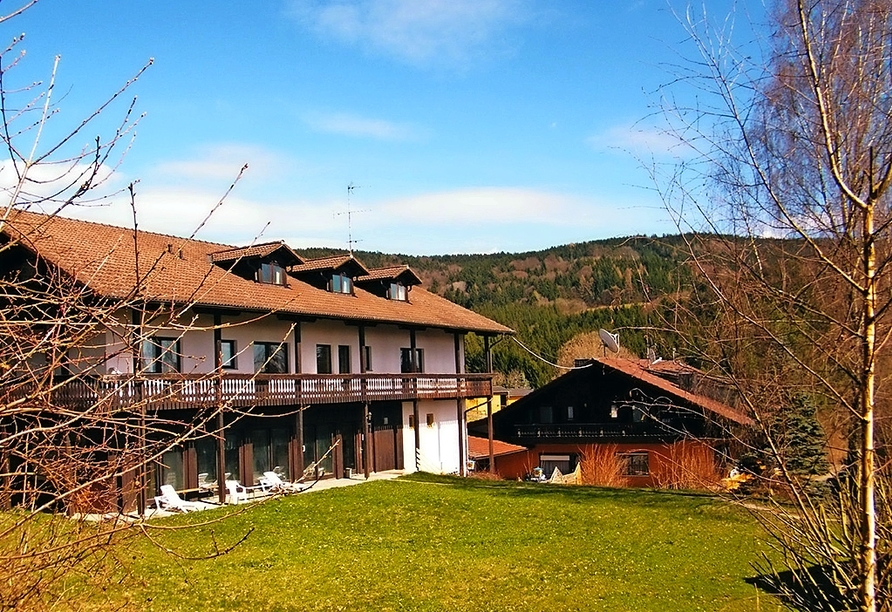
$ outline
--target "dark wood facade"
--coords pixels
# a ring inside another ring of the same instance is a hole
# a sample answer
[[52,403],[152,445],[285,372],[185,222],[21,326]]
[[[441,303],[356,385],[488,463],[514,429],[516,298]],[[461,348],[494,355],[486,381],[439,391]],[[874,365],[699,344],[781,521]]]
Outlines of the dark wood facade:
[[[594,360],[585,367],[571,371],[493,415],[492,422],[494,439],[526,447],[529,452],[495,460],[496,468],[504,477],[523,477],[543,462],[549,467],[559,464],[562,470],[573,469],[582,457],[599,449],[610,448],[625,460],[650,461],[651,469],[630,469],[630,484],[654,485],[653,466],[679,454],[679,448],[701,461],[707,448],[720,463],[722,454],[731,452],[725,441],[731,429],[746,426],[750,421],[729,407],[682,389],[669,380],[648,372],[646,366],[630,360]],[[468,426],[471,434],[487,436],[487,421],[481,420]]]

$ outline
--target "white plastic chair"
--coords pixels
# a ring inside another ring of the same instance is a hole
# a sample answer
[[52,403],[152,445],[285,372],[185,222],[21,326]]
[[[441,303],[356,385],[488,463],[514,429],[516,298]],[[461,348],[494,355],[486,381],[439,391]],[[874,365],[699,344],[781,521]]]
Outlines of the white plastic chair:
[[259,489],[264,493],[267,493],[267,486],[263,482],[258,486],[245,486],[234,480],[226,480],[225,484],[228,495],[229,504],[237,504],[241,501],[249,501],[252,497],[250,493]]
[[300,492],[305,488],[304,485],[297,483],[293,483],[282,480],[278,473],[272,471],[266,471],[259,481],[267,486],[271,492],[292,493]]
[[189,502],[182,499],[172,485],[162,485],[160,488],[161,495],[154,497],[156,508],[164,510],[171,510],[183,512],[187,512],[200,509],[199,505],[193,502]]

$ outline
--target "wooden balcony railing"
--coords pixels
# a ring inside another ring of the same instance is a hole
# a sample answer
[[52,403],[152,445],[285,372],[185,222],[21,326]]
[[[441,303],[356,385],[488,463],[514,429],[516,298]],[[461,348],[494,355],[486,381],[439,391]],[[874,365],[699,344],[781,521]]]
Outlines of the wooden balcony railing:
[[[52,402],[57,405],[84,408],[95,405],[124,410],[141,404],[155,410],[214,407],[221,402],[233,407],[284,406],[401,400],[450,399],[491,396],[491,374],[373,374],[351,375],[281,374],[225,374],[221,377],[205,374],[146,374],[137,376],[119,375],[74,378],[58,386],[52,393]],[[20,397],[29,392],[23,388],[10,393],[11,398]]]
[[517,425],[515,431],[516,438],[523,439],[571,439],[578,440],[591,439],[642,438],[658,437],[663,438],[673,434],[670,430],[652,422],[638,422],[636,423],[574,423],[552,424],[535,424]]

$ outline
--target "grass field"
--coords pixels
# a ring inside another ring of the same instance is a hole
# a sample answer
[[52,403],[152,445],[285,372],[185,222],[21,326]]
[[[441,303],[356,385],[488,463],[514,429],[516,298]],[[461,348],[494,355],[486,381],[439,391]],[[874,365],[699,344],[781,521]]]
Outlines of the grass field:
[[[418,475],[272,500],[240,511],[221,522],[186,530],[153,530],[151,536],[161,545],[188,557],[206,554],[215,544],[224,547],[248,534],[245,541],[228,554],[209,560],[177,560],[144,540],[130,541],[122,568],[131,574],[119,586],[100,596],[103,609],[114,603],[149,610],[468,610],[730,611],[779,610],[777,602],[747,582],[755,573],[750,564],[758,558],[759,528],[746,513],[712,497],[694,494],[525,484]],[[220,509],[155,521],[161,527],[203,522],[233,510]]]

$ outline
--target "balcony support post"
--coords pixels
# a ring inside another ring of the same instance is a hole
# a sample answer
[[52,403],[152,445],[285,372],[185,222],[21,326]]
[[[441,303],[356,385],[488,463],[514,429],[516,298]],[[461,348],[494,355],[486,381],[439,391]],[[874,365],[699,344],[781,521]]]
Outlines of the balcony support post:
[[214,313],[214,363],[215,371],[214,386],[216,415],[217,445],[217,456],[216,460],[217,466],[217,484],[218,502],[223,506],[226,501],[225,470],[225,424],[223,412],[222,383],[222,318],[219,313]]
[[370,477],[371,469],[370,436],[371,438],[370,418],[369,403],[365,402],[363,405],[363,445],[362,443],[363,467],[364,475],[367,480]]
[[457,331],[454,335],[454,348],[455,370],[457,376],[456,383],[456,404],[458,429],[459,467],[459,474],[463,476],[467,476],[466,465],[466,440],[465,403],[463,399],[465,392],[463,388],[463,381],[460,376],[464,369],[461,358],[461,352],[462,337]]
[[143,369],[142,356],[142,312],[134,308],[131,312],[132,333],[130,337],[135,338],[133,349],[132,366],[134,380],[134,388],[135,400],[140,414],[138,442],[140,448],[137,471],[137,502],[139,516],[144,516],[148,501],[148,472],[146,448],[146,407],[143,401],[143,384],[140,378]]
[[495,473],[494,456],[494,431],[492,413],[492,396],[487,398],[486,404],[487,408],[488,443],[489,463],[489,473]]

